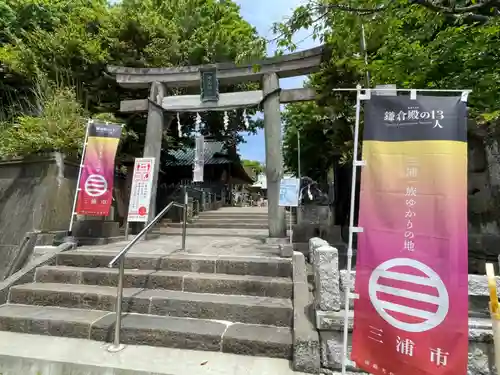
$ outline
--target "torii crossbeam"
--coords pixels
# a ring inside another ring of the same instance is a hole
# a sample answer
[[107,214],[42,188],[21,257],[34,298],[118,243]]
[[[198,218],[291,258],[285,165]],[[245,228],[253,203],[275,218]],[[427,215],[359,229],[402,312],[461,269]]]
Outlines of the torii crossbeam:
[[[231,63],[223,63],[172,68],[137,68],[109,66],[107,71],[114,75],[118,84],[129,89],[150,88],[150,99],[132,100],[125,100],[120,103],[121,112],[148,112],[144,157],[154,157],[156,161],[150,205],[152,218],[155,214],[156,193],[164,118],[164,112],[197,112],[213,110],[222,111],[239,108],[254,107],[262,103],[264,114],[264,122],[266,157],[266,170],[268,193],[269,237],[286,237],[286,225],[284,208],[278,206],[280,181],[283,175],[283,162],[281,146],[281,124],[280,103],[287,103],[314,100],[315,96],[314,90],[307,88],[280,90],[279,79],[310,74],[317,71],[322,60],[324,48],[322,46],[295,53],[267,59],[244,65],[238,65]],[[203,102],[199,95],[166,96],[166,88],[193,87],[200,87],[200,71],[216,69],[218,80],[221,86],[247,82],[260,82],[262,90],[228,93],[221,93],[217,101]],[[168,127],[173,116],[169,116],[165,123]],[[255,66],[260,67],[256,71]]]

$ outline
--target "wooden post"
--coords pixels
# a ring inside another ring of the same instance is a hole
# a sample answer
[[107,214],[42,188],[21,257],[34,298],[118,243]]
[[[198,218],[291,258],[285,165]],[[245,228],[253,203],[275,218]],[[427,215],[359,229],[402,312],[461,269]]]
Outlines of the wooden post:
[[269,237],[286,237],[286,229],[285,212],[283,207],[279,207],[279,195],[280,183],[283,173],[283,169],[281,143],[281,123],[280,104],[279,79],[276,73],[271,73],[264,75],[263,80],[264,104],[263,102],[264,116],[266,163],[267,190],[268,196],[268,217]]
[[162,146],[163,131],[164,119],[163,110],[161,106],[165,91],[164,85],[158,82],[154,82],[151,86],[150,93],[150,100],[153,101],[148,103],[148,113],[146,133],[143,157],[151,157],[155,158],[152,188],[150,202],[150,210],[148,220],[149,223],[156,215],[156,200],[157,192],[161,150]]

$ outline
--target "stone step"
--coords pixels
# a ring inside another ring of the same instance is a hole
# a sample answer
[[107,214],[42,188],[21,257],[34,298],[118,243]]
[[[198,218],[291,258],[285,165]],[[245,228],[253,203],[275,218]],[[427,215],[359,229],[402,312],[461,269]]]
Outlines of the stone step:
[[[249,229],[241,230],[241,228],[189,228],[188,238],[203,236],[204,237],[220,237],[223,239],[226,237],[230,237],[237,240],[238,237],[245,238],[251,238],[261,240],[269,236],[268,228],[262,229]],[[165,226],[161,227],[161,234],[165,236],[178,236],[182,235],[182,229]]]
[[269,217],[267,212],[258,212],[260,213],[252,212],[247,212],[249,213],[241,212],[232,212],[234,213],[223,211],[203,211],[199,213],[200,216],[211,217],[244,217],[265,218]]
[[[288,299],[265,297],[194,293],[178,291],[130,288],[125,288],[123,292],[123,312],[192,318],[225,320],[232,322],[281,326],[291,326],[293,315],[292,302]],[[10,289],[9,300],[12,303],[29,305],[48,306],[110,311],[115,310],[117,288],[105,286],[46,283],[32,283],[15,286]]]
[[[218,218],[237,219],[241,218],[242,219],[262,219],[260,220],[268,219],[269,214],[265,213],[260,214],[252,213],[235,213],[229,214],[224,212],[216,211],[204,211],[199,213],[199,217],[210,218]],[[289,212],[286,212],[285,215],[289,217]],[[297,214],[292,214],[293,218]]]
[[[275,278],[262,276],[196,273],[179,271],[129,270],[125,271],[124,288],[140,288],[174,290],[186,292],[241,295],[287,298],[292,298],[293,282],[288,278]],[[43,266],[36,269],[35,281],[45,283],[61,283],[112,286],[117,286],[118,280],[118,270],[107,268],[92,268],[61,266]]]
[[[253,325],[184,318],[134,314],[124,314],[122,322],[121,337],[121,343],[128,344],[158,346],[197,350],[216,351],[238,354],[283,358],[290,359],[292,351],[292,336],[290,328]],[[81,338],[111,342],[114,332],[115,314],[107,312],[84,309],[75,309],[45,306],[3,305],[0,309],[0,330],[6,331],[64,337]]]
[[215,217],[207,217],[199,216],[197,220],[194,222],[199,223],[235,223],[239,223],[247,224],[245,223],[254,224],[267,224],[269,219],[265,218],[237,218],[219,217],[221,218]]
[[[188,228],[227,228],[250,229],[264,229],[268,228],[267,222],[265,223],[230,222],[221,223],[217,221],[211,222],[199,222],[199,220],[194,221],[196,222],[186,224]],[[172,223],[167,226],[174,228],[182,228],[183,223]]]
[[[256,220],[264,221],[268,221],[268,214],[263,215],[243,214],[237,214],[229,215],[217,213],[218,214],[210,214],[206,212],[202,212],[197,216],[201,219],[214,219],[237,220],[241,220],[258,221]],[[290,217],[288,213],[285,215],[287,219]],[[292,218],[294,218],[297,216],[293,213]]]
[[[246,275],[276,277],[291,277],[292,271],[291,259],[263,257],[212,256],[182,254],[178,253],[173,255],[165,256],[154,254],[128,254],[125,258],[125,268],[130,269],[164,270],[175,271],[231,274],[232,275]],[[75,250],[61,253],[57,257],[57,264],[76,267],[81,267],[96,268],[100,267],[105,268],[115,255],[111,253],[92,251]]]
[[257,212],[235,212],[231,213],[218,210],[220,211],[204,211],[200,212],[200,216],[208,216],[229,217],[257,217],[255,218],[262,217],[268,217],[268,213],[267,211]]

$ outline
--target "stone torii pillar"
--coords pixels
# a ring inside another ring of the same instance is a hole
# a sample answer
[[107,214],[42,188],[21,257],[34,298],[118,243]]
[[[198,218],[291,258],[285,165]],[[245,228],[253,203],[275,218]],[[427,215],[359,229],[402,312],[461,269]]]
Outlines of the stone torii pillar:
[[[281,146],[281,126],[280,103],[302,102],[315,99],[315,91],[310,88],[279,90],[279,78],[285,78],[306,75],[318,71],[323,55],[323,46],[283,56],[268,58],[249,64],[238,65],[233,63],[222,63],[194,66],[159,68],[139,68],[108,66],[108,72],[114,75],[117,81],[122,87],[135,88],[151,88],[150,99],[126,100],[121,102],[120,107],[121,112],[148,112],[148,124],[144,156],[155,157],[158,164],[161,148],[162,119],[163,113],[161,108],[156,108],[155,104],[159,104],[168,113],[185,112],[224,111],[239,108],[264,107],[266,147],[266,170],[268,189],[269,237],[286,237],[285,209],[278,206],[279,198],[279,186],[283,173],[283,162]],[[222,92],[215,101],[201,100],[199,95],[166,96],[165,85],[171,88],[181,87],[188,88],[200,87],[201,72],[215,71],[217,80],[222,87],[248,82],[262,82],[262,89],[240,92]],[[155,168],[154,184],[151,206],[155,208],[158,168]],[[256,71],[255,66],[260,66]]]
[[155,158],[153,173],[152,189],[150,199],[150,210],[148,220],[148,222],[152,221],[156,215],[156,201],[161,152],[162,148],[163,131],[166,119],[167,123],[167,128],[172,119],[172,118],[169,114],[165,120],[162,105],[163,98],[166,96],[166,89],[163,83],[157,82],[153,82],[150,87],[150,94],[148,104],[148,111],[147,124],[143,157],[150,157]]
[[279,201],[280,181],[283,175],[283,162],[281,144],[281,124],[280,101],[279,79],[278,74],[274,73],[265,74],[262,81],[264,100],[263,98],[264,121],[266,161],[267,194],[268,198],[268,215],[269,237],[286,237],[286,223],[284,207],[279,207]]

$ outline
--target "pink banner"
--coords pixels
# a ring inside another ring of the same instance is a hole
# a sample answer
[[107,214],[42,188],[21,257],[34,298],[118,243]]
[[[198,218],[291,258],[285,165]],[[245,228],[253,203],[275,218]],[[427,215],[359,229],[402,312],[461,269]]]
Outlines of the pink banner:
[[85,150],[85,156],[80,180],[76,210],[78,214],[93,216],[108,216],[112,201],[112,195],[114,179],[115,163],[115,158],[121,134],[121,125],[92,122],[89,124],[87,144]]
[[389,375],[465,375],[467,371],[468,348],[467,185],[466,104],[458,97],[419,97],[415,101],[406,96],[386,97],[373,96],[365,105],[365,126],[362,156],[367,165],[362,168],[359,225],[363,230],[358,237],[355,291],[360,295],[355,302],[352,359],[358,367],[372,374]]

